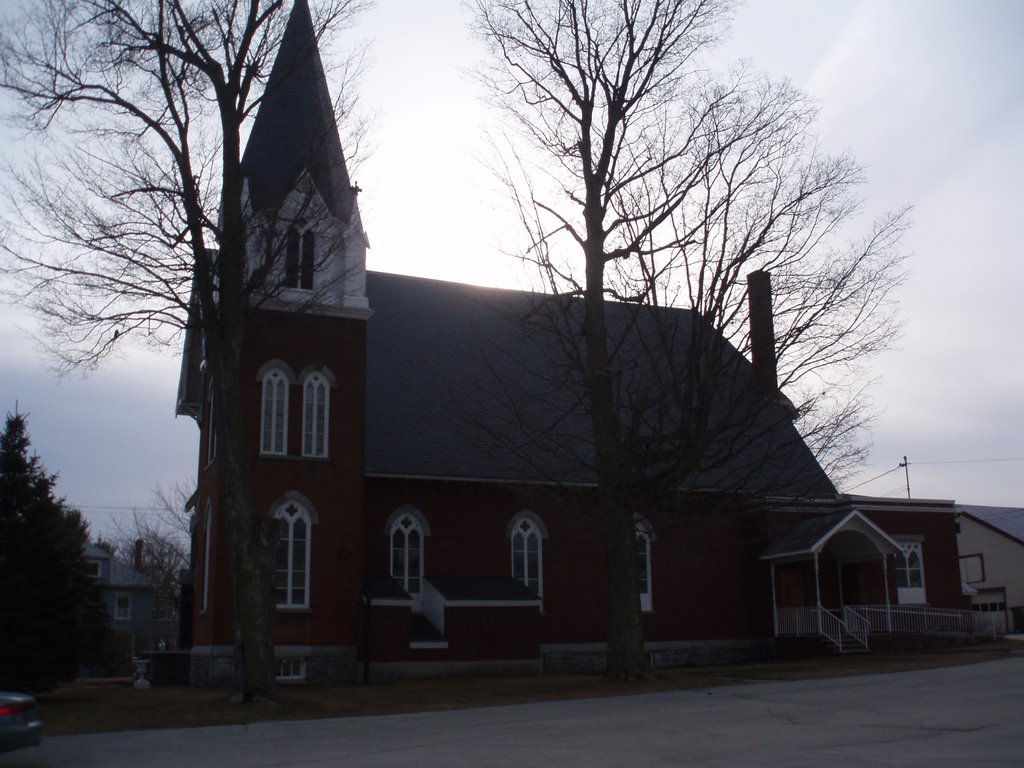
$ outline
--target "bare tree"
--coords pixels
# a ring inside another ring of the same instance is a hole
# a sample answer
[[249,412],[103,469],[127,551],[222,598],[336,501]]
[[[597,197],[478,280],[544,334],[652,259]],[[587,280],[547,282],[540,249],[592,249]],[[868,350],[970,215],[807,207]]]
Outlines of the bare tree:
[[154,619],[178,619],[181,594],[181,573],[190,566],[190,514],[185,507],[193,492],[194,482],[176,484],[170,489],[156,488],[153,493],[153,505],[151,509],[133,511],[130,521],[117,520],[114,524],[114,533],[111,540],[116,558],[126,566],[140,569],[151,581],[154,587]]
[[775,283],[775,334],[768,395],[778,406],[774,412],[799,415],[811,444],[838,469],[859,455],[854,434],[865,419],[861,386],[849,388],[865,358],[889,345],[897,331],[892,294],[904,276],[896,246],[905,225],[903,212],[884,218],[859,242],[841,242],[857,206],[862,169],[850,156],[822,157],[813,140],[814,105],[786,83],[773,83],[742,68],[717,77],[705,69],[700,57],[721,36],[731,16],[728,0],[474,0],[476,29],[492,53],[482,79],[513,130],[499,171],[519,212],[528,240],[521,257],[536,266],[553,300],[530,320],[547,329],[543,374],[578,393],[571,406],[589,422],[588,448],[578,454],[591,462],[597,490],[590,502],[601,520],[609,580],[608,674],[623,679],[646,675],[635,548],[635,515],[664,503],[724,460],[745,452],[737,440],[757,440],[762,409],[737,410],[739,371],[724,342],[750,355],[746,276],[770,270]]
[[[17,98],[16,116],[42,137],[34,162],[17,170],[11,196],[15,209],[2,244],[28,302],[38,310],[63,366],[95,366],[127,338],[167,344],[184,328],[200,334],[216,401],[215,420],[233,587],[238,695],[247,701],[273,692],[273,521],[253,504],[249,462],[244,450],[239,365],[249,315],[257,305],[276,296],[286,270],[286,227],[246,206],[241,159],[242,137],[257,108],[285,25],[284,0],[49,0],[4,23],[0,52],[0,88]],[[315,24],[317,37],[323,39],[368,5],[368,0],[321,0]],[[260,254],[248,253],[256,228],[262,228]],[[345,71],[354,74],[360,60],[356,56]]]

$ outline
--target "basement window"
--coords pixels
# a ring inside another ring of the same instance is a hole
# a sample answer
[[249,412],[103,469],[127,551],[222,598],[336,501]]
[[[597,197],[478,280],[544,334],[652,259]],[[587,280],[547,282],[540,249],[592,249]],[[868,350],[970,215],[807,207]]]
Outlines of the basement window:
[[305,659],[301,657],[286,657],[277,659],[277,670],[276,679],[279,681],[300,681],[305,680]]

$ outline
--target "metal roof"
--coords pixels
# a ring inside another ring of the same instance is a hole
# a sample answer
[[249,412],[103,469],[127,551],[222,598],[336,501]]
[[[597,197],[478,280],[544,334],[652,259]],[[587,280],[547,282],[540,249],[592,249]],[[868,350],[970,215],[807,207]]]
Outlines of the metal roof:
[[308,172],[332,215],[346,222],[350,219],[354,204],[354,194],[345,163],[333,106],[317,44],[315,30],[306,0],[297,0],[294,4],[242,158],[242,170],[249,183],[250,200],[254,210],[275,210],[279,208],[303,172]]
[[[590,415],[582,398],[578,368],[568,363],[559,339],[544,334],[539,324],[531,323],[550,296],[373,272],[367,274],[367,293],[374,315],[368,320],[366,444],[365,469],[368,475],[501,481],[593,484]],[[723,342],[729,376],[716,384],[711,419],[714,436],[701,467],[682,483],[692,489],[736,490],[796,497],[830,497],[836,492],[780,404],[761,398],[751,385],[750,363]],[[684,355],[693,315],[685,310],[661,310],[658,328],[650,328],[630,314],[634,309],[610,302],[607,306],[613,342],[620,350],[622,402],[637,403],[650,379],[664,373],[653,349],[649,359],[639,350],[649,346],[650,334],[672,331],[676,356]]]
[[958,508],[963,512],[983,523],[1015,539],[1020,543],[1024,545],[1024,508],[1014,507],[1004,507],[958,504]]
[[760,559],[779,561],[807,559],[828,547],[839,561],[853,561],[865,559],[876,553],[896,554],[902,551],[899,544],[858,510],[853,510],[803,519],[774,541],[761,555]]

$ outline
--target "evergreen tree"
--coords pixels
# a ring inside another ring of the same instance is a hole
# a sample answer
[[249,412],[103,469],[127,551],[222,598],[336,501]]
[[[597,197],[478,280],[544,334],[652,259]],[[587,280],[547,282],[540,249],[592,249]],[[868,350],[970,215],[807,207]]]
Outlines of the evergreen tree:
[[56,475],[47,474],[38,457],[29,455],[29,440],[25,415],[8,415],[0,441],[0,621],[0,689],[48,690],[57,682],[73,679],[82,663],[96,658],[110,628],[99,587],[87,570],[84,547],[88,541],[88,526],[79,512],[54,495]]

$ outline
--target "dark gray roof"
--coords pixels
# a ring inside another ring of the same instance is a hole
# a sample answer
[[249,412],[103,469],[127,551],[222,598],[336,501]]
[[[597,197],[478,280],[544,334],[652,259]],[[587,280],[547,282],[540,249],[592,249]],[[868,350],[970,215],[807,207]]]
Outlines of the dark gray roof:
[[485,577],[481,576],[431,576],[426,579],[447,601],[458,602],[512,602],[535,601],[540,604],[540,597],[528,588],[520,581],[510,576]]
[[1024,544],[1024,508],[1010,507],[1002,507],[959,504],[958,508],[972,517],[998,530]]
[[819,516],[802,519],[772,542],[762,553],[762,559],[769,559],[777,556],[791,553],[808,551],[847,516],[848,512],[838,512]]
[[[373,314],[368,323],[367,358],[366,473],[372,475],[590,484],[594,481],[586,404],[579,399],[578,369],[565,363],[564,351],[539,321],[551,299],[534,294],[373,272],[367,274],[367,293]],[[716,437],[701,468],[684,483],[694,489],[736,490],[784,496],[833,496],[834,489],[781,406],[754,393],[749,363],[731,347],[721,342],[730,376],[716,385]],[[684,349],[693,327],[693,313],[681,310],[659,310],[659,325],[654,329],[625,305],[608,305],[611,326],[620,329],[613,338],[621,348],[623,402],[643,402],[646,380],[664,373],[650,334],[671,333],[675,349]]]
[[851,562],[870,558],[882,553],[895,554],[900,552],[899,544],[858,509],[801,519],[788,530],[772,542],[761,554],[761,559],[781,561],[804,559],[828,546],[831,553],[837,560]]
[[303,170],[308,171],[330,211],[336,217],[348,222],[355,201],[344,159],[333,107],[317,45],[313,24],[306,0],[295,0],[242,160],[243,174],[248,178],[251,203],[256,210],[277,210],[291,190]]
[[152,582],[147,576],[115,559],[108,551],[92,543],[86,543],[85,548],[85,558],[92,560],[104,560],[109,561],[109,574],[103,582],[103,586],[114,587],[152,588]]
[[405,591],[397,580],[389,576],[369,576],[364,579],[364,589],[372,600],[407,600],[412,601],[410,595]]
[[110,573],[109,586],[118,587],[131,587],[152,588],[154,583],[146,576],[130,567],[123,564],[116,560],[112,560],[110,566]]

